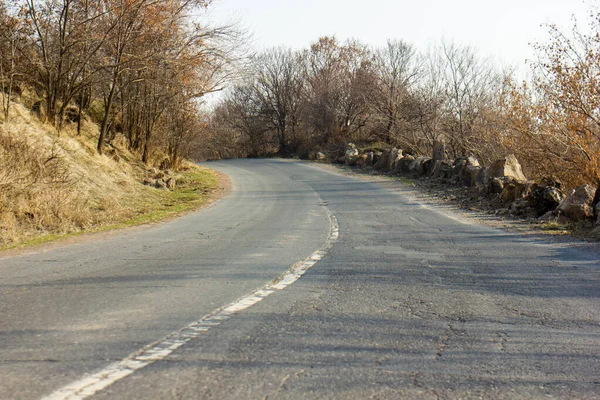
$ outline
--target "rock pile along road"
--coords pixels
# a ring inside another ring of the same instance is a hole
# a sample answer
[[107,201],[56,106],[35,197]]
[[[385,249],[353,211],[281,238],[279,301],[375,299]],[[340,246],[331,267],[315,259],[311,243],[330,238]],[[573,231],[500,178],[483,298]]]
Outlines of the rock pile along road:
[[577,243],[559,244],[481,226],[421,204],[374,183],[336,175],[313,166],[280,160],[233,160],[207,164],[233,178],[233,192],[212,207],[160,225],[123,231],[78,244],[60,244],[21,254],[0,256],[0,399],[117,399],[215,398],[222,399],[507,398],[600,398],[600,259]]

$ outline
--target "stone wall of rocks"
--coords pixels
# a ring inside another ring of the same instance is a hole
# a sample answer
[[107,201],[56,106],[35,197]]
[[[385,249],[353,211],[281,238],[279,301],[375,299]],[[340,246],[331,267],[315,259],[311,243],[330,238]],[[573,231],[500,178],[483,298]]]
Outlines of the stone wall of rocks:
[[574,221],[591,221],[600,226],[600,189],[589,185],[584,185],[566,193],[562,183],[555,178],[547,178],[537,182],[526,178],[518,161],[514,155],[509,155],[492,163],[487,167],[482,166],[477,159],[471,156],[458,158],[451,161],[444,159],[443,143],[435,142],[432,157],[403,154],[401,149],[394,148],[379,152],[369,151],[361,154],[354,144],[350,144],[344,156],[337,158],[336,162],[360,168],[371,168],[382,173],[413,176],[471,188],[481,196],[496,201],[511,213],[517,215],[530,216],[548,220],[555,218],[567,218]]

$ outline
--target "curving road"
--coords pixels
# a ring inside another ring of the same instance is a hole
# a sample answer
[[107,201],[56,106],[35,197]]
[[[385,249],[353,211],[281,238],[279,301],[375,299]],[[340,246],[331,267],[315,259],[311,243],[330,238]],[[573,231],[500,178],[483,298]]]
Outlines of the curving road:
[[[212,398],[224,399],[389,398],[600,398],[600,262],[597,255],[575,245],[553,244],[462,221],[377,184],[339,176],[309,165],[277,160],[237,160],[207,164],[233,178],[233,192],[209,209],[160,225],[116,233],[84,243],[59,245],[17,256],[0,256],[0,399],[74,398],[117,399]],[[296,263],[296,269],[276,280]]]

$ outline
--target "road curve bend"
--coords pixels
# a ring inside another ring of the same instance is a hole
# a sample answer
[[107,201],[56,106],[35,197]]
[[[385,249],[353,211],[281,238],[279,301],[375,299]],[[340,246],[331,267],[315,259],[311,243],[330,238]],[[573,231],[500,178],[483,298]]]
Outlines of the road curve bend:
[[280,160],[232,160],[206,164],[232,177],[233,193],[209,209],[142,230],[124,231],[98,241],[56,247],[15,257],[0,256],[0,399],[79,398],[109,399],[170,398],[264,399],[351,398],[598,398],[600,394],[600,262],[597,255],[574,243],[568,245],[541,241],[455,219],[378,184],[336,175],[306,164]]

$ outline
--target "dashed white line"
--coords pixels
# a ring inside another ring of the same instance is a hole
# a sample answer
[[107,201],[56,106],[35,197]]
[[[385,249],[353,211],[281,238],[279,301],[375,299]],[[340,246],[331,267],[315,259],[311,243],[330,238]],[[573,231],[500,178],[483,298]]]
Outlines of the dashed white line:
[[325,256],[335,241],[339,240],[339,228],[336,217],[328,212],[328,216],[330,223],[330,233],[327,242],[317,251],[308,258],[296,264],[277,280],[223,308],[215,311],[199,320],[169,335],[165,338],[146,347],[118,362],[111,364],[100,371],[86,376],[67,385],[46,396],[41,400],[79,400],[87,398],[101,391],[112,384],[145,367],[157,361],[164,359],[180,347],[230,318],[234,315],[256,304],[275,292],[285,289],[296,281]]

